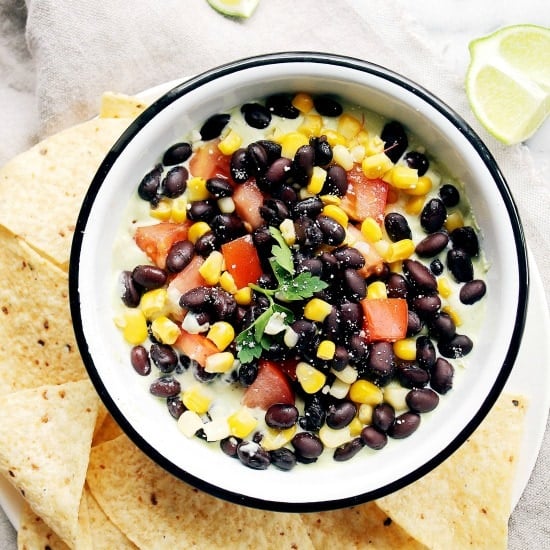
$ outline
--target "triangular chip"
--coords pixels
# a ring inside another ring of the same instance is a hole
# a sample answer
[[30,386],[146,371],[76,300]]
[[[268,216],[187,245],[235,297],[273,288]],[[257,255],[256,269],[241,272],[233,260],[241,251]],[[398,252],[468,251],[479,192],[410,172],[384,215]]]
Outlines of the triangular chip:
[[521,441],[526,404],[523,397],[502,395],[487,417],[465,444],[437,468],[416,482],[390,495],[376,501],[377,505],[412,536],[434,550],[442,550],[468,548],[494,550],[507,549],[508,521],[511,510],[511,499],[514,476]]
[[0,409],[5,420],[0,425],[0,471],[22,494],[35,512],[72,548],[87,548],[86,533],[82,532],[81,498],[88,464],[91,441],[98,409],[98,397],[89,380],[24,390],[0,397]]
[[138,98],[120,93],[110,92],[106,92],[102,94],[99,115],[100,118],[134,118],[144,111],[147,106],[146,103]]
[[114,439],[123,433],[122,430],[111,415],[107,413],[102,422],[100,426],[97,426],[93,436],[92,446],[95,446],[107,441]]
[[87,480],[92,493],[106,514],[139,548],[155,550],[182,548],[208,549],[247,548],[308,549],[313,547],[299,514],[267,512],[229,503],[206,494],[178,480],[147,458],[126,436],[122,436],[92,448]]
[[75,342],[69,308],[67,274],[38,254],[24,241],[0,226],[0,270],[2,277],[0,288],[0,395],[22,389],[88,378]]
[[17,544],[18,550],[34,550],[41,549],[62,550],[71,550],[48,525],[33,511],[29,505],[25,501],[20,518],[20,526],[17,535]]

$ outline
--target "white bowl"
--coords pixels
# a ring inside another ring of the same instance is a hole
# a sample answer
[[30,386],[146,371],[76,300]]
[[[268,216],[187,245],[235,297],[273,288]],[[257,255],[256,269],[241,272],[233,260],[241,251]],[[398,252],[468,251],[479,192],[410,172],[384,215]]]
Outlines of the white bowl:
[[[85,199],[76,228],[70,266],[70,298],[75,330],[84,362],[101,398],[124,431],[147,455],[176,476],[215,495],[245,505],[281,511],[309,511],[337,508],[377,498],[396,490],[426,474],[456,450],[482,421],[501,391],[515,361],[523,330],[527,301],[528,268],[521,224],[509,189],[491,154],[472,130],[458,115],[422,87],[384,68],[360,60],[324,54],[298,52],[267,55],[238,61],[206,72],[170,90],[134,121],[103,161]],[[198,442],[183,437],[163,406],[148,398],[141,377],[133,375],[128,365],[128,350],[112,320],[112,245],[117,236],[123,213],[141,177],[157,162],[163,151],[211,115],[272,93],[292,91],[336,94],[404,124],[455,177],[468,182],[468,195],[481,228],[483,248],[490,265],[487,277],[486,315],[460,383],[442,399],[439,406],[410,438],[391,442],[384,450],[363,455],[346,462],[301,466],[287,473],[273,468],[263,471],[253,470]]]

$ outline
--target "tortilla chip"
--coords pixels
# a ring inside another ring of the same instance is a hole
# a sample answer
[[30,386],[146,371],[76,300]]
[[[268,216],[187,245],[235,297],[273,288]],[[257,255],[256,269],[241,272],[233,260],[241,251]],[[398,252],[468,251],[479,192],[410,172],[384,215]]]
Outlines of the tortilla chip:
[[32,248],[49,258],[67,272],[71,245],[77,217],[85,194],[102,160],[110,148],[129,124],[129,119],[104,119],[91,120],[54,135],[13,159],[0,170],[0,196],[3,206],[0,210],[0,223],[13,233],[25,239]]
[[19,529],[17,535],[17,544],[18,550],[35,550],[39,549],[62,550],[71,550],[46,523],[33,511],[29,505],[25,502],[22,510]]
[[373,503],[367,504],[334,511],[305,514],[301,516],[315,548],[344,548],[348,550],[368,549],[373,550],[425,550],[427,547],[419,543]]
[[102,95],[101,100],[99,114],[99,118],[132,118],[136,117],[147,108],[147,104],[143,101],[135,97],[113,92],[106,92]]
[[62,271],[39,255],[22,240],[0,226],[0,269],[3,279],[0,288],[0,395],[13,391],[50,384],[55,384],[85,379],[87,375],[79,353],[73,332],[68,300],[67,275]]
[[104,442],[114,439],[123,433],[122,429],[118,425],[111,415],[107,414],[104,419],[100,427],[95,431],[92,443],[92,447],[96,446]]
[[484,421],[468,441],[447,460],[434,470],[416,482],[395,493],[375,501],[377,505],[412,536],[432,549],[471,548],[492,550],[507,549],[508,521],[511,510],[512,487],[520,446],[526,405],[523,397],[502,395]]
[[137,548],[109,519],[105,514],[87,487],[85,487],[85,494],[88,506],[93,546],[94,550],[131,550]]
[[232,548],[260,548],[297,549],[314,548],[299,515],[283,513],[273,513],[231,504],[202,492],[178,480],[147,458],[125,435],[92,448],[87,479],[90,490],[104,511],[126,536],[140,548],[155,550],[179,548],[202,548],[210,550]]
[[[72,548],[89,548],[89,525],[83,516],[81,506],[82,494],[89,457],[90,446],[98,408],[98,397],[89,380],[24,390],[0,397],[0,409],[5,420],[0,425],[0,471],[21,493],[35,512]],[[82,529],[88,525],[88,534]]]

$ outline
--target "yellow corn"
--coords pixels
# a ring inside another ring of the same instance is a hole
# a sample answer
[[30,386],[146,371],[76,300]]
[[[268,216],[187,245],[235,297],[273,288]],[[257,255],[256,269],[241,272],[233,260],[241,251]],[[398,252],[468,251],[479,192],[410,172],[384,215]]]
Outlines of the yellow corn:
[[350,146],[350,153],[354,163],[362,163],[363,159],[364,159],[366,154],[365,147],[362,145],[352,145],[354,146]]
[[326,179],[327,173],[324,169],[318,166],[314,166],[310,179],[308,183],[307,188],[308,192],[312,194],[319,194],[323,188]]
[[354,165],[354,159],[349,150],[345,145],[340,144],[336,144],[333,148],[333,160],[347,171],[351,170]]
[[208,410],[212,402],[212,397],[202,384],[195,384],[184,390],[181,397],[182,401],[186,408],[198,414],[205,414]]
[[180,330],[177,324],[164,315],[163,315],[156,318],[152,321],[151,328],[153,336],[162,343],[171,345],[177,340],[180,335]]
[[350,384],[346,383],[339,379],[336,376],[330,387],[329,394],[338,399],[344,399],[348,395]]
[[311,394],[315,393],[323,387],[326,381],[326,375],[306,362],[298,362],[296,369],[296,376],[298,381],[306,393]]
[[282,148],[281,155],[287,158],[293,159],[297,151],[301,146],[310,144],[307,136],[299,132],[289,132],[279,137],[277,140],[280,144]]
[[308,114],[304,116],[303,121],[297,129],[301,133],[309,137],[314,136],[319,136],[322,128],[322,117],[317,114]]
[[231,352],[222,351],[208,356],[205,361],[205,371],[211,373],[225,373],[232,369],[235,361],[235,358]]
[[123,337],[129,344],[136,345],[143,343],[148,337],[148,333],[146,319],[142,311],[138,309],[128,309],[125,313],[121,321],[117,324],[122,330]]
[[391,383],[385,387],[383,393],[384,397],[384,401],[389,404],[397,411],[406,410],[408,407],[406,402],[406,398],[407,394],[410,390],[409,389],[396,384]]
[[235,336],[235,332],[233,326],[229,323],[225,321],[217,321],[211,325],[209,330],[207,334],[207,338],[213,342],[220,351],[223,351],[233,340]]
[[361,225],[361,232],[364,238],[369,242],[373,243],[382,239],[382,230],[379,223],[375,219],[371,217],[366,217],[363,221]]
[[190,410],[185,410],[179,418],[177,422],[178,429],[187,437],[191,438],[195,435],[197,431],[203,428],[203,423],[200,417],[197,413]]
[[389,256],[391,252],[391,243],[385,239],[381,239],[373,243],[373,246],[377,253],[386,261]]
[[293,220],[288,218],[283,220],[279,226],[279,229],[284,240],[290,246],[294,245],[296,238],[295,228]]
[[247,408],[243,407],[228,417],[227,421],[232,435],[239,438],[244,438],[247,436],[256,428],[258,421]]
[[397,260],[390,262],[388,265],[391,272],[396,272],[398,273],[402,271],[402,268],[403,260]]
[[172,200],[171,211],[171,218],[172,222],[181,223],[187,220],[187,201],[185,197],[181,196]]
[[335,130],[328,128],[323,128],[321,131],[321,135],[325,135],[329,144],[333,147],[339,144],[342,145],[346,145],[347,141],[345,137],[340,134]]
[[387,291],[385,283],[382,281],[374,281],[367,286],[367,296],[366,294],[367,299],[383,299],[387,298]]
[[322,322],[326,317],[332,310],[332,305],[318,298],[313,298],[309,300],[304,309],[304,317],[310,320],[315,321]]
[[187,183],[187,197],[190,202],[201,200],[207,200],[210,196],[208,189],[206,187],[206,181],[203,177],[190,177]]
[[361,404],[358,409],[358,417],[361,423],[365,425],[370,425],[372,422],[372,418],[374,406],[367,404]]
[[324,446],[328,448],[335,448],[340,446],[351,440],[352,438],[349,425],[343,428],[339,429],[334,429],[324,424],[319,431],[318,434]]
[[261,445],[265,450],[270,451],[278,449],[289,443],[295,435],[297,430],[296,425],[289,428],[281,430],[271,429],[273,428],[267,428],[261,440]]
[[308,113],[313,107],[313,99],[311,95],[307,93],[301,92],[296,94],[292,100],[292,105],[296,108],[303,113]]
[[335,342],[328,340],[322,340],[319,345],[316,352],[317,357],[323,360],[329,360],[333,359],[335,352]]
[[442,306],[442,311],[446,313],[450,316],[454,323],[457,327],[462,325],[462,319],[456,309],[455,309],[450,306],[444,306],[443,308]]
[[368,404],[374,406],[382,402],[383,398],[383,393],[381,389],[370,381],[360,379],[353,383],[350,388],[350,398],[353,402],[361,404]]
[[365,151],[368,145],[371,138],[370,137],[369,133],[366,129],[362,128],[355,137],[353,141],[354,144],[359,144],[365,148]]
[[235,283],[233,276],[227,271],[223,271],[220,277],[219,282],[221,288],[231,294],[235,294],[238,289]]
[[167,300],[167,293],[166,289],[160,288],[145,292],[141,297],[140,302],[140,308],[148,321],[166,312]]
[[383,152],[379,152],[370,156],[365,156],[361,164],[362,170],[366,177],[372,179],[381,178],[393,167],[393,163],[389,157]]
[[418,175],[417,170],[401,165],[396,165],[391,170],[391,171],[384,175],[383,179],[389,183],[394,187],[402,190],[409,189],[413,189],[416,187],[418,180]]
[[446,277],[441,277],[437,279],[437,285],[438,293],[444,298],[448,298],[452,293],[452,288],[449,281]]
[[332,371],[336,378],[349,385],[350,385],[357,380],[358,375],[357,371],[354,367],[350,365],[346,365],[344,369],[340,371]]
[[395,355],[400,359],[407,361],[412,361],[416,359],[416,339],[406,338],[405,339],[399,340],[393,343],[393,350]]
[[422,176],[418,178],[417,185],[413,188],[402,189],[406,194],[416,196],[423,196],[430,192],[432,185],[432,180],[427,176]]
[[232,129],[231,129],[227,135],[220,141],[218,145],[218,149],[225,155],[230,155],[234,153],[240,146],[242,142],[242,139],[240,135]]
[[202,221],[198,221],[191,225],[188,232],[188,238],[194,245],[198,239],[203,235],[211,230],[210,226],[206,222]]
[[223,268],[224,260],[221,251],[213,250],[199,268],[199,272],[208,284],[213,285],[218,284]]
[[171,201],[167,199],[161,199],[155,207],[151,206],[150,211],[150,216],[154,218],[163,221],[168,221],[171,217]]
[[359,133],[362,128],[362,123],[358,119],[347,113],[343,113],[338,119],[337,128],[338,133],[342,134],[348,141],[355,137]]
[[396,242],[391,243],[386,261],[390,262],[390,263],[404,260],[408,258],[414,253],[415,249],[414,242],[410,239],[403,239]]
[[375,135],[366,140],[362,142],[365,147],[367,157],[368,156],[384,152],[385,144],[380,137]]
[[339,223],[343,228],[347,227],[349,221],[348,216],[344,210],[338,206],[331,204],[327,204],[323,209],[323,214],[330,217]]
[[420,214],[423,208],[425,201],[425,196],[411,196],[407,198],[404,206],[405,212],[412,215],[416,215]]
[[454,211],[449,214],[445,222],[445,227],[449,233],[458,228],[464,226],[464,220],[462,214],[458,211]]
[[235,300],[238,305],[249,305],[252,300],[252,289],[249,287],[244,287],[237,290],[234,295]]
[[364,426],[358,417],[356,416],[351,422],[349,425],[350,434],[352,437],[356,437],[360,435],[362,430]]

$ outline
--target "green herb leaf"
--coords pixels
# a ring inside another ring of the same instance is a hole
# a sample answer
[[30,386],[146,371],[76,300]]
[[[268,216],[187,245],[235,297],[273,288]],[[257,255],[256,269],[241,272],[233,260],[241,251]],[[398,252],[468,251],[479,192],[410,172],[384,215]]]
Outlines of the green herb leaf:
[[269,229],[272,236],[278,243],[278,245],[273,245],[271,251],[275,260],[279,266],[292,275],[295,273],[292,252],[290,248],[284,239],[281,233],[277,228],[270,226]]
[[237,357],[241,363],[249,363],[260,358],[263,352],[263,347],[256,339],[254,331],[254,325],[252,325],[243,331],[237,336],[236,341],[238,350]]
[[293,301],[306,299],[312,297],[315,293],[327,288],[328,284],[317,276],[312,275],[310,272],[302,272],[299,275],[292,279],[283,283],[276,293],[276,297],[286,301]]

